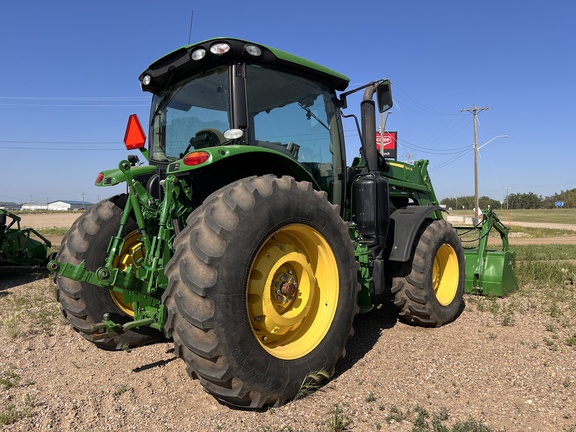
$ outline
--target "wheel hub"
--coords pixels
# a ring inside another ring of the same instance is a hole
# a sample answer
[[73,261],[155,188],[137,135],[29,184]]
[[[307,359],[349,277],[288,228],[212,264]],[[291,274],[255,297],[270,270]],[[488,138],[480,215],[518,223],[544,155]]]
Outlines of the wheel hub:
[[265,242],[258,253],[252,265],[247,290],[247,307],[254,334],[267,351],[280,358],[294,358],[302,356],[316,346],[328,330],[334,315],[338,297],[337,270],[333,254],[329,246],[315,229],[300,224],[294,224],[283,228]]

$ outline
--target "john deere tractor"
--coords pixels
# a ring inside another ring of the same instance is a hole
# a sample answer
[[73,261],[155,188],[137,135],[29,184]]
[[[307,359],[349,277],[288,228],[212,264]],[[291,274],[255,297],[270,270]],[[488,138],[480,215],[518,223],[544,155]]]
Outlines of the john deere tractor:
[[[57,297],[64,315],[81,335],[103,348],[113,350],[173,337],[176,354],[185,361],[189,374],[218,399],[232,405],[255,408],[286,403],[312,377],[332,375],[353,330],[354,316],[372,310],[375,297],[386,294],[393,298],[401,321],[433,328],[453,321],[462,310],[465,279],[464,251],[455,230],[443,218],[424,161],[409,164],[385,159],[376,147],[376,107],[381,113],[393,107],[389,80],[377,80],[347,92],[350,78],[313,62],[270,47],[233,38],[215,38],[177,49],[151,64],[140,76],[141,89],[152,94],[150,120],[143,126],[136,116],[130,116],[125,137],[127,150],[137,150],[149,163],[141,165],[138,155],[132,153],[116,167],[98,174],[95,185],[103,187],[126,183],[127,192],[99,202],[77,220],[65,237],[57,257],[47,265],[55,275]],[[347,166],[342,118],[348,95],[363,90],[358,129],[361,143],[360,156]]]

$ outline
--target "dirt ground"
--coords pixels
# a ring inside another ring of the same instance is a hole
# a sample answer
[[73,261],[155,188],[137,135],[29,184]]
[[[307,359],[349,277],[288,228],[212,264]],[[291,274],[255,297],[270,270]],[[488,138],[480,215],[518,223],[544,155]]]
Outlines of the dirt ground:
[[[565,310],[562,318],[539,310],[529,298],[487,299],[466,295],[466,309],[455,322],[437,329],[414,327],[400,323],[387,303],[355,320],[355,335],[347,345],[347,356],[338,363],[335,377],[317,392],[279,408],[257,411],[237,410],[221,404],[186,374],[183,360],[175,359],[171,341],[126,351],[111,352],[100,350],[77,334],[59,318],[58,308],[52,298],[52,284],[49,277],[22,276],[0,277],[0,407],[0,420],[12,412],[16,420],[1,429],[8,431],[48,430],[69,431],[110,431],[127,430],[150,431],[377,431],[411,431],[418,413],[427,413],[429,422],[435,417],[443,420],[444,426],[475,418],[494,430],[519,431],[576,431],[576,346],[564,342],[576,336],[574,311]],[[23,215],[23,223],[33,227],[69,226],[78,215],[65,213],[61,215]],[[349,424],[345,429],[334,428],[336,420]],[[20,333],[14,332],[15,320],[20,326]]]
[[29,213],[21,215],[21,227],[44,228],[48,228],[52,227],[63,228],[70,227],[73,223],[82,213],[80,212],[63,212],[59,213]]

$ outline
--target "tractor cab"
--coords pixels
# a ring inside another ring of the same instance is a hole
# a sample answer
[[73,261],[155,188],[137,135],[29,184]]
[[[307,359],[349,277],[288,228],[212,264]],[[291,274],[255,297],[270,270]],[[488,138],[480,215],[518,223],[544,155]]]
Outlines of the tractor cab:
[[226,173],[226,183],[253,173],[262,174],[289,175],[312,182],[316,188],[328,192],[332,202],[343,202],[345,156],[339,103],[334,90],[347,88],[348,78],[333,71],[281,51],[233,39],[215,39],[179,49],[154,63],[140,76],[142,89],[153,93],[149,129],[148,158],[150,163],[170,172],[185,166],[196,166],[207,181],[212,174],[219,177]]

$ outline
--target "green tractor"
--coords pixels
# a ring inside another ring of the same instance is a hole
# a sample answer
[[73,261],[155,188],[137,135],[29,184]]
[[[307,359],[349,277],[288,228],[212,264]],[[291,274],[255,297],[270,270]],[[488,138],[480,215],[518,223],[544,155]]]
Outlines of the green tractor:
[[[56,293],[63,314],[80,334],[104,349],[115,350],[173,337],[176,355],[184,359],[189,373],[220,401],[242,407],[278,406],[295,397],[302,385],[320,376],[331,377],[352,333],[355,315],[372,310],[376,296],[390,295],[403,322],[429,327],[437,327],[455,320],[464,307],[465,257],[457,232],[444,220],[427,171],[427,160],[411,164],[385,159],[376,147],[376,108],[383,113],[392,106],[390,81],[382,79],[346,92],[350,78],[313,62],[267,46],[231,38],[217,38],[178,48],[150,65],[140,76],[142,89],[152,94],[150,121],[144,129],[136,116],[130,116],[124,141],[128,150],[139,150],[149,164],[143,165],[133,153],[116,168],[98,173],[96,186],[111,186],[126,182],[127,192],[97,203],[76,221],[63,240],[58,256],[47,267],[55,273]],[[363,90],[360,121],[355,118],[361,142],[360,156],[347,167],[342,118],[348,95]]]
[[0,273],[16,273],[34,271],[39,271],[46,272],[46,264],[50,258],[48,252],[52,243],[33,228],[21,228],[21,218],[17,215],[4,209],[0,209]]

